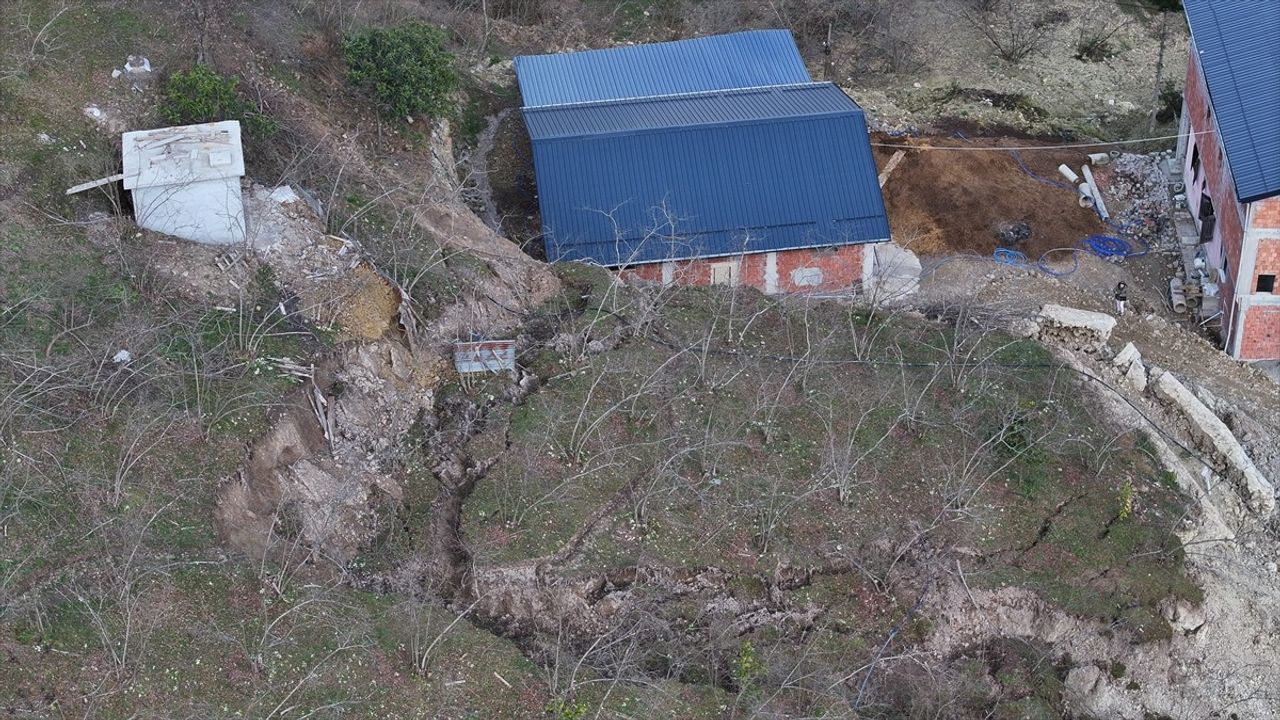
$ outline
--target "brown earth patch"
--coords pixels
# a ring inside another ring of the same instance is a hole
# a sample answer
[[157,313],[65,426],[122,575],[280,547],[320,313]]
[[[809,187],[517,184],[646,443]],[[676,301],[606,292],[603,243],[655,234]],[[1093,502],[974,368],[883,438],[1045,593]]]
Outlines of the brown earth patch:
[[[1006,223],[1026,222],[1030,228],[1030,236],[1015,247],[1034,260],[1050,250],[1075,246],[1083,237],[1108,230],[1093,210],[1079,207],[1072,192],[1038,180],[1021,170],[1012,152],[965,150],[921,150],[910,150],[886,181],[883,193],[896,242],[919,254],[975,253],[987,256],[1002,245],[996,229]],[[1055,169],[1062,162],[1078,170],[1085,158],[1084,148],[1066,148],[1050,150],[1024,150],[1017,153],[1030,170],[1046,180],[1066,182]],[[1045,143],[1003,138],[962,139],[933,137],[900,140],[879,136],[872,138],[876,142],[937,147],[996,148],[1042,147]],[[877,164],[882,168],[896,150],[887,147],[874,147]]]

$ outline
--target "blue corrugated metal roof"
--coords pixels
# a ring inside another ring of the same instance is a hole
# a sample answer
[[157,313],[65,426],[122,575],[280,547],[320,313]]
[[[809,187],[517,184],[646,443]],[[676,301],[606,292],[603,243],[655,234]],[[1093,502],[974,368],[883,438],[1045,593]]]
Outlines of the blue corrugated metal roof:
[[1280,194],[1280,3],[1275,0],[1184,0],[1185,10],[1208,87],[1211,101],[1239,198],[1243,202],[1250,202]]
[[889,229],[862,112],[850,101],[854,112],[691,125],[643,132],[533,141],[533,149],[547,253],[550,260],[588,260],[609,265],[887,240]]
[[781,86],[600,102],[596,103],[527,108],[523,112],[531,137],[537,140],[612,134],[747,122],[758,122],[808,116],[857,113],[860,109],[843,91],[829,83],[808,83],[801,85]]
[[516,57],[515,66],[524,105],[529,107],[687,93],[734,88],[806,83],[811,79],[788,30],[758,30],[693,39],[560,54]]

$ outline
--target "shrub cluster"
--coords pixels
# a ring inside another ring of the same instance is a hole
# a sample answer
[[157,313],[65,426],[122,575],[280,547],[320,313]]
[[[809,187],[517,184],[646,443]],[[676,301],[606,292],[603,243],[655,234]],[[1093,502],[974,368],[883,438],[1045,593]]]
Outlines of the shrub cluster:
[[367,30],[347,35],[343,41],[342,49],[351,82],[369,94],[377,104],[383,116],[390,119],[408,117],[418,114],[434,117],[444,114],[448,109],[448,98],[458,84],[453,55],[447,51],[445,34],[437,28],[426,23],[415,22],[392,28]]
[[249,136],[260,138],[271,136],[278,128],[277,123],[262,111],[257,104],[244,98],[238,91],[239,79],[234,76],[223,76],[204,65],[197,65],[188,71],[172,73],[165,83],[159,109],[160,115],[171,124],[187,124],[228,120],[239,120]]

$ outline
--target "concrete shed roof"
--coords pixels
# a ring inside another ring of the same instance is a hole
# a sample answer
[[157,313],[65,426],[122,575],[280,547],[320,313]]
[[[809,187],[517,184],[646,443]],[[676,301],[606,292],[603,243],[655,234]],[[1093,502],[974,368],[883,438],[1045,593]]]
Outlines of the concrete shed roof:
[[241,128],[238,120],[128,132],[122,135],[123,179],[125,189],[178,185],[243,176],[245,171],[241,139]]

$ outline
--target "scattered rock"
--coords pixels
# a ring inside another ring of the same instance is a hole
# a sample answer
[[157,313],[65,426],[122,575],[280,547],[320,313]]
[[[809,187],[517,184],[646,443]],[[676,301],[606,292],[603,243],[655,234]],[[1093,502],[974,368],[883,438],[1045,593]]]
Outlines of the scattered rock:
[[1196,632],[1205,625],[1206,619],[1203,608],[1184,600],[1164,603],[1161,608],[1163,615],[1173,628],[1184,633]]

